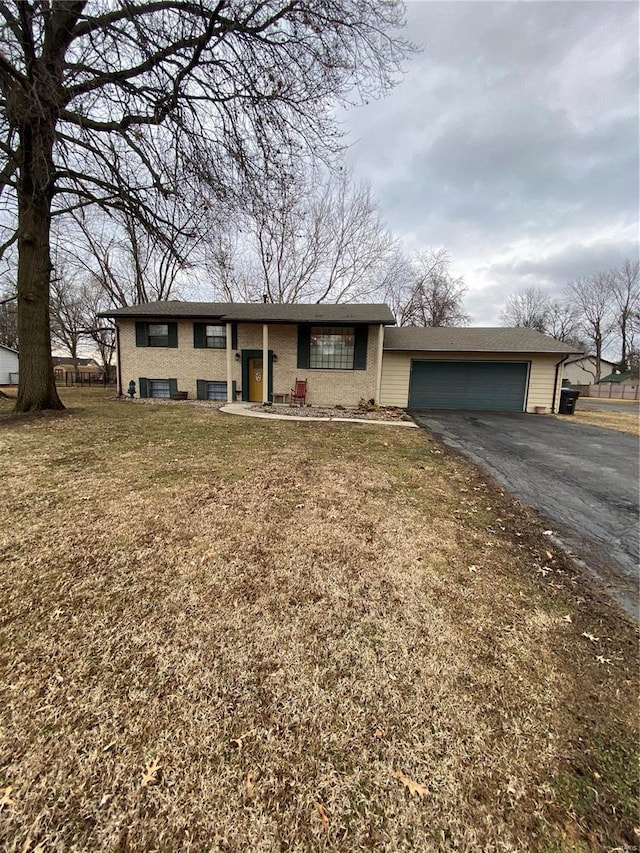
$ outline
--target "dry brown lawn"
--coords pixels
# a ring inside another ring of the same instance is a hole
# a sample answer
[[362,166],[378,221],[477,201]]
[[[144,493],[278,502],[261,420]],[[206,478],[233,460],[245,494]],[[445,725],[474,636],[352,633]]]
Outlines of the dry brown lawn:
[[600,851],[637,844],[637,630],[615,606],[599,598],[543,534],[544,522],[421,431],[390,427],[238,419],[199,405],[117,402],[98,392],[65,396],[74,409],[58,415],[10,417],[7,401],[0,401],[0,586],[0,848],[5,851],[497,851]]
[[576,410],[573,416],[558,416],[566,420],[581,424],[586,424],[633,435],[640,436],[640,419],[638,410],[635,406],[627,412],[600,410]]

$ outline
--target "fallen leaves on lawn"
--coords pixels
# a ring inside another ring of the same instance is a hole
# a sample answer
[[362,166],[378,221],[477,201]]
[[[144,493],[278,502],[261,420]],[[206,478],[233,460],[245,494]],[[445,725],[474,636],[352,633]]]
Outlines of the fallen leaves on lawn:
[[242,748],[244,740],[250,738],[255,737],[257,733],[256,729],[251,729],[251,730],[241,735],[237,738],[231,740],[231,743],[235,745],[238,749]]
[[417,795],[422,799],[428,792],[428,788],[424,785],[413,780],[407,776],[400,770],[397,770],[392,773],[392,777],[396,779],[407,788],[412,795]]
[[4,787],[2,797],[0,797],[0,810],[5,806],[13,805],[16,802],[9,796],[12,790],[12,786],[9,786],[5,788]]
[[324,829],[328,829],[329,823],[329,819],[328,814],[324,806],[321,803],[317,802],[315,804],[315,808],[322,822]]
[[255,795],[254,775],[252,773],[248,773],[245,782],[246,795],[251,800]]
[[146,769],[140,784],[141,789],[157,781],[157,773],[160,767],[159,759],[155,759],[147,763]]
[[[22,846],[20,853],[29,853],[32,842],[32,838],[29,834]],[[45,847],[41,844],[37,844],[30,853],[44,853]]]

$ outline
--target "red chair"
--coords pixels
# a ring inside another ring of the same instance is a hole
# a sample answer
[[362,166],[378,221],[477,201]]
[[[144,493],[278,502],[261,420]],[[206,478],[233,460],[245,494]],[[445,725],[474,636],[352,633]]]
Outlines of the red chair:
[[306,401],[307,381],[305,380],[300,380],[296,379],[295,384],[295,388],[292,388],[290,394],[290,404],[293,405],[295,404],[304,405]]

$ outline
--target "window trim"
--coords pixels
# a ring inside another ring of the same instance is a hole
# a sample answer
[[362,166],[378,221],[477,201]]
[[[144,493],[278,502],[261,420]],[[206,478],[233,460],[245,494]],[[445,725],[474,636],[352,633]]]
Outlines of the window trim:
[[[351,370],[367,370],[370,328],[375,328],[368,324],[320,323],[306,323],[297,325],[297,370],[326,370],[333,371],[340,370],[344,371]],[[311,331],[316,328],[354,328],[354,357],[352,367],[310,367],[311,339]]]
[[[205,380],[205,400],[222,401],[227,401],[227,384],[226,380]],[[219,390],[220,390],[223,396],[215,396],[213,397],[209,396],[209,390],[212,385],[220,386]]]
[[[312,325],[309,330],[309,370],[355,370],[355,355],[356,327],[352,325],[348,326]],[[322,357],[319,352],[320,348],[313,341],[314,336],[320,338],[335,337],[343,340],[351,338],[352,342],[350,348],[341,342],[338,346],[351,350],[350,357],[351,364],[333,364],[329,363],[321,364],[313,364],[314,359],[330,362],[331,359],[338,358],[344,361],[344,353],[334,353]]]
[[[168,321],[158,322],[157,320],[135,321],[135,335],[137,347],[164,348],[178,348],[178,325],[176,321]],[[150,335],[150,326],[167,326],[167,335]],[[153,343],[152,338],[156,339]]]
[[[147,346],[149,347],[168,348],[170,338],[169,323],[152,323],[150,322],[146,324],[146,332]],[[166,331],[161,334],[151,333],[151,328],[153,327],[166,329]],[[152,339],[159,342],[152,343]]]
[[[227,335],[226,324],[210,324],[204,323],[204,332],[205,348],[210,349],[226,349],[227,345]],[[222,335],[209,335],[207,330],[212,329],[222,329]]]
[[[172,399],[173,396],[178,390],[177,378],[155,377],[151,378],[143,377],[139,377],[138,382],[139,396],[140,398],[159,399]],[[151,382],[164,382],[169,384],[169,397],[153,397],[151,393]]]

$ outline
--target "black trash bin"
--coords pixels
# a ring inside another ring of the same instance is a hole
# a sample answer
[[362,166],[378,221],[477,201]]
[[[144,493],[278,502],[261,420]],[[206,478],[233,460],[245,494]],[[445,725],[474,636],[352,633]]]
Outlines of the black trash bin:
[[561,388],[560,402],[558,412],[559,414],[574,415],[576,404],[580,392],[571,388]]

